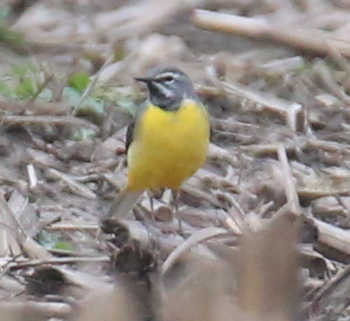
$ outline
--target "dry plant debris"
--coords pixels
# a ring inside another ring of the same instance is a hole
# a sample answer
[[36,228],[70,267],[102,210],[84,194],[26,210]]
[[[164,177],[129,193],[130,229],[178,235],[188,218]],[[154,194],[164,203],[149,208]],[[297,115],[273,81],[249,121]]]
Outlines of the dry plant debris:
[[[0,59],[0,114],[1,124],[0,151],[0,310],[3,320],[132,320],[149,318],[163,320],[232,320],[232,314],[239,320],[350,320],[349,295],[350,229],[350,136],[349,27],[350,7],[347,1],[303,0],[137,1],[41,1],[9,0],[4,8],[13,12],[9,18],[0,18],[0,40],[4,45]],[[126,181],[125,129],[146,94],[131,80],[155,63],[171,63],[185,69],[196,83],[196,89],[212,114],[212,139],[206,165],[182,186],[179,210],[175,213],[168,191],[155,196],[152,213],[148,197],[143,197],[130,218],[120,221],[103,219],[111,200]]]

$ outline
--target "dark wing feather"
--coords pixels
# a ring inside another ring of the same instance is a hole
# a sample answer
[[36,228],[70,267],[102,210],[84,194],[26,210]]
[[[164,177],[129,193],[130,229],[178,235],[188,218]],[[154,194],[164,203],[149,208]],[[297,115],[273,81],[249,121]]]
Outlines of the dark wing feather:
[[148,102],[147,102],[140,107],[136,113],[135,117],[132,123],[127,127],[126,138],[126,145],[125,143],[126,153],[127,153],[130,146],[134,138],[135,134],[136,124],[139,118],[142,114],[146,107]]
[[134,130],[136,121],[132,122],[127,128],[126,137],[126,145],[125,143],[126,152],[127,154],[130,144],[132,143],[134,135]]

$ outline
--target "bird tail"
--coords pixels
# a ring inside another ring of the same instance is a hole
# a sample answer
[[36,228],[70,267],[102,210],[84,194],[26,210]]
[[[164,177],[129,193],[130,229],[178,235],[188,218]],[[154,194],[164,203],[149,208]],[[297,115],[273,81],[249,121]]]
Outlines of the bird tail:
[[115,198],[112,205],[107,214],[108,219],[109,218],[114,217],[119,219],[123,219],[127,217],[129,213],[133,208],[135,204],[136,204],[143,193],[143,191],[131,191],[127,188],[123,188]]

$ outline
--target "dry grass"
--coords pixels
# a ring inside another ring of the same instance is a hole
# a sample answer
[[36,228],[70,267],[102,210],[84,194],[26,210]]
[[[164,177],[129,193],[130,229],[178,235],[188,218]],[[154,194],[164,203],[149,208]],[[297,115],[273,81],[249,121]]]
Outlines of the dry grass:
[[[0,74],[5,76],[9,62],[16,64],[25,58],[36,62],[42,82],[31,99],[14,101],[1,96],[0,179],[0,308],[3,320],[45,320],[54,317],[67,320],[136,320],[147,318],[166,320],[236,320],[292,320],[303,317],[309,320],[349,319],[350,206],[349,71],[349,26],[350,8],[345,1],[165,1],[152,0],[126,4],[107,2],[38,1],[19,16],[13,18],[12,29],[24,33],[27,39],[22,48],[27,57],[16,54],[18,47],[4,50],[0,63]],[[136,105],[145,95],[131,80],[156,62],[176,64],[186,70],[195,81],[197,90],[212,114],[213,135],[206,165],[183,185],[179,210],[175,214],[168,191],[159,196],[154,203],[155,212],[151,213],[147,195],[136,206],[133,217],[125,221],[103,220],[111,200],[126,181],[124,144],[125,127],[131,119],[122,108],[126,101]],[[91,74],[91,80],[73,107],[66,104],[62,95],[71,75],[82,70]],[[112,89],[116,91],[100,117],[80,112],[84,102],[97,93]],[[37,99],[46,88],[54,92],[50,104]],[[84,128],[90,136],[74,140],[77,130]],[[247,41],[232,34],[260,39]],[[193,24],[216,32],[194,29]],[[17,11],[24,2],[16,1]],[[179,233],[179,219],[184,232]]]

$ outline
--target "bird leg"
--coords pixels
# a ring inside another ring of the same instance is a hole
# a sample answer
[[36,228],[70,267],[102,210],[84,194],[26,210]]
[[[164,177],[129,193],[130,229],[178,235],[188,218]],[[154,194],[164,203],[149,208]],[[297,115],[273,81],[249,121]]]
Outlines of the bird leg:
[[183,229],[181,219],[176,216],[179,210],[180,200],[180,195],[181,195],[179,190],[172,190],[172,194],[174,210],[174,214],[175,218],[177,218],[178,222],[178,226],[180,234],[183,234]]

